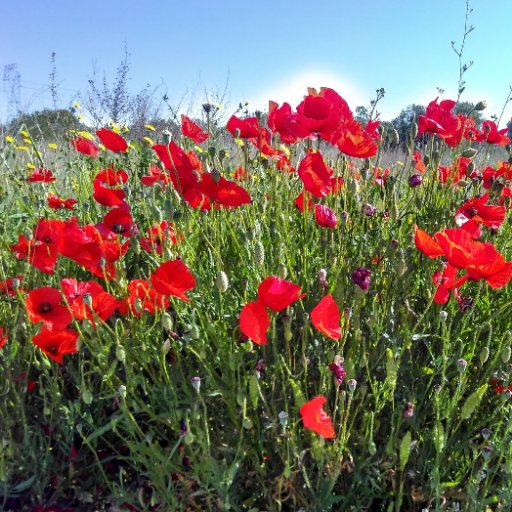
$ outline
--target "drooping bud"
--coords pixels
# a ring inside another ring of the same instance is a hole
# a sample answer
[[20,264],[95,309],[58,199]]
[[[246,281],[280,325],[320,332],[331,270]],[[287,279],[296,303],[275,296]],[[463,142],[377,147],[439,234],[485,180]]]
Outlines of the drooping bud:
[[263,266],[265,259],[265,252],[263,244],[259,241],[255,243],[254,251],[255,263],[259,266]]
[[487,361],[489,357],[490,353],[490,351],[488,347],[484,347],[480,352],[479,357],[481,364],[485,364]]
[[502,362],[505,364],[509,362],[511,355],[512,351],[510,346],[507,346],[502,349],[501,356]]
[[479,101],[474,107],[476,111],[482,111],[486,109],[487,108],[487,104],[485,100],[483,101]]
[[394,144],[398,145],[400,141],[400,137],[398,132],[394,127],[393,130],[391,132],[392,142],[393,140]]
[[357,385],[357,381],[354,379],[350,379],[347,383],[348,388],[351,393],[353,393],[356,389]]
[[461,156],[465,158],[472,158],[477,154],[477,150],[473,148],[468,148],[462,152]]
[[215,280],[215,284],[218,290],[222,293],[226,292],[229,286],[229,281],[227,276],[225,272],[223,271],[219,271],[216,276]]
[[286,427],[288,423],[289,415],[286,411],[281,411],[278,415],[278,419],[280,424],[282,427]]

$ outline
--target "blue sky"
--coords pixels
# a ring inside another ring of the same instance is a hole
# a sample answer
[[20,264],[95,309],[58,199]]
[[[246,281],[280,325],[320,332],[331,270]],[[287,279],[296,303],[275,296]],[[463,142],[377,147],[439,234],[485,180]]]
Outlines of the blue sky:
[[[21,106],[25,111],[53,106],[48,86],[51,69],[51,53],[55,52],[59,100],[63,107],[85,93],[94,68],[112,82],[127,45],[131,69],[130,89],[136,93],[147,84],[160,85],[157,96],[166,92],[174,105],[181,103],[183,112],[203,102],[206,92],[211,96],[227,88],[225,108],[232,111],[240,101],[250,100],[249,109],[264,109],[269,99],[288,101],[295,107],[308,87],[334,87],[353,107],[367,105],[381,86],[387,92],[380,106],[383,119],[390,119],[410,103],[427,103],[438,95],[437,87],[444,89],[443,98],[456,98],[459,68],[458,58],[450,47],[452,39],[459,46],[463,35],[466,0],[326,0],[316,4],[300,0],[244,2],[228,0],[144,0],[92,0],[84,1],[54,0],[25,0],[20,2],[3,2],[0,20],[0,67],[15,62],[21,76]],[[466,76],[467,88],[462,99],[474,101],[486,99],[490,107],[486,114],[500,113],[512,82],[512,56],[510,42],[510,21],[512,17],[512,0],[469,0],[473,11],[469,19],[476,29],[468,36],[464,52],[465,61],[475,61]],[[6,83],[0,83],[0,119],[5,119],[9,112]],[[512,103],[508,104],[504,122],[512,116]]]

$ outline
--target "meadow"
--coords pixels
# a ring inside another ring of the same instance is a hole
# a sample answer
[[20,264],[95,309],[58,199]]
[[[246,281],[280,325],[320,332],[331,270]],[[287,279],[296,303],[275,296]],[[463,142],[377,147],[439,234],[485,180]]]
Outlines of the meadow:
[[[478,126],[471,114],[453,114],[456,101],[435,99],[410,127],[402,160],[383,165],[385,144],[399,144],[397,130],[372,118],[363,126],[336,90],[308,90],[299,106],[270,104],[268,113],[245,117],[232,115],[224,127],[212,123],[215,106],[205,103],[201,120],[181,116],[180,133],[158,132],[148,124],[145,137],[135,141],[116,124],[83,131],[68,130],[65,140],[40,143],[24,128],[6,135],[0,153],[0,503],[3,509],[45,512],[94,510],[129,511],[421,511],[428,510],[503,511],[512,510],[511,323],[512,230],[509,211],[512,194],[511,134],[489,119]],[[485,115],[485,104],[477,104],[474,111]]]

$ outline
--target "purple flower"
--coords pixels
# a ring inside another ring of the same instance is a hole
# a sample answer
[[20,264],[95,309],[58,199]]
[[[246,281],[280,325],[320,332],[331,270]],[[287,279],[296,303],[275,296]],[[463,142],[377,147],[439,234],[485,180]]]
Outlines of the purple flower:
[[376,209],[373,205],[369,204],[365,204],[364,206],[363,204],[362,210],[363,214],[367,216],[371,216],[375,215],[376,211]]
[[371,274],[370,270],[364,267],[359,267],[353,271],[352,275],[352,279],[353,283],[360,287],[364,291],[368,291],[370,284],[370,278]]
[[340,385],[343,381],[346,375],[346,372],[341,362],[335,363],[337,362],[334,362],[329,364],[329,368],[330,370],[334,375],[336,379],[337,384]]
[[416,173],[412,175],[411,175],[408,180],[408,183],[411,188],[414,188],[422,184],[423,179],[421,175],[421,174]]

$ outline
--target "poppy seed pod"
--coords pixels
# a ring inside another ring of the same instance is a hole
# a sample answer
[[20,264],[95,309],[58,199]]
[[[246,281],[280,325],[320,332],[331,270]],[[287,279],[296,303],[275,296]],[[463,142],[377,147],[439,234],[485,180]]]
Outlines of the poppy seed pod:
[[163,140],[164,144],[169,145],[172,139],[172,133],[168,130],[164,130],[162,133]]
[[265,259],[265,252],[263,244],[259,241],[255,244],[254,251],[254,253],[255,261],[258,266],[263,266]]
[[423,179],[422,175],[418,173],[416,173],[409,177],[408,182],[408,183],[411,188],[415,188],[422,184]]
[[215,280],[215,284],[218,290],[222,293],[226,292],[229,286],[229,281],[227,276],[225,272],[221,271],[217,273]]

